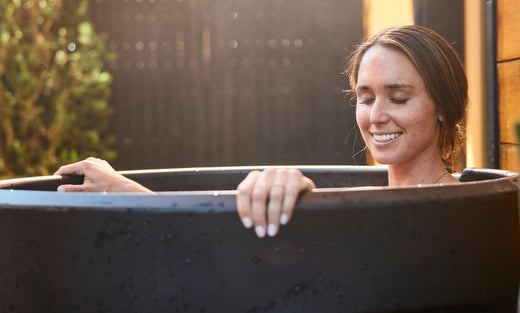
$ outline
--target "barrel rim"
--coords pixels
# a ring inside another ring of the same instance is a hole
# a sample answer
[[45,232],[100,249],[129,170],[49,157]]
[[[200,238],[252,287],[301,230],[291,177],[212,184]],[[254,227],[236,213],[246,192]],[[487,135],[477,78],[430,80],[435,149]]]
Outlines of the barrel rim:
[[[179,211],[208,212],[208,211],[221,212],[235,211],[235,190],[185,191],[177,191],[159,192],[155,194],[129,193],[59,193],[51,191],[25,190],[0,190],[0,208],[20,209],[25,208],[53,210],[99,210],[132,211],[147,210],[167,212]],[[446,201],[468,197],[485,197],[509,194],[516,194],[518,189],[518,174],[510,171],[489,169],[468,169],[464,171],[492,174],[499,178],[488,179],[479,181],[468,181],[458,184],[425,185],[396,187],[380,186],[325,188],[317,188],[301,195],[297,207],[306,208],[319,206],[324,207],[344,206],[348,202],[352,207],[386,203],[438,201]],[[119,171],[125,175],[138,175],[146,173],[190,172],[190,171],[201,172],[225,173],[227,171],[247,171],[264,168],[256,166],[246,167],[209,167],[170,169]],[[386,167],[358,166],[289,166],[309,171],[319,171],[341,169],[355,172],[378,173],[386,173]],[[37,177],[22,178],[0,181],[0,188],[23,181],[62,179],[62,176],[41,176]]]

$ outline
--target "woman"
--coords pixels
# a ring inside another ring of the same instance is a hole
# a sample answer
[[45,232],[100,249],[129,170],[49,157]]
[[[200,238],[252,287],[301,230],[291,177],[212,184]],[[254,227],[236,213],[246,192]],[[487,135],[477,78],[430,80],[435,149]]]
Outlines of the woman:
[[[366,146],[378,163],[387,164],[389,186],[450,183],[459,183],[448,171],[458,147],[462,141],[462,132],[459,124],[464,116],[467,102],[467,82],[462,65],[455,52],[443,38],[433,31],[420,26],[399,26],[386,29],[358,47],[351,56],[347,70],[352,92],[356,98],[356,120]],[[237,202],[238,213],[244,226],[248,228],[254,227],[257,237],[276,236],[280,224],[284,225],[290,220],[298,195],[303,191],[315,188],[315,184],[298,170],[277,168],[251,172],[238,187]],[[135,191],[152,192],[144,187],[116,173],[105,161],[91,158],[84,161],[62,167],[55,173],[60,175],[71,174],[85,175],[85,183],[79,186],[65,185],[59,187],[59,191]]]
[[[351,56],[347,70],[352,91],[356,98],[356,120],[366,146],[378,163],[387,164],[389,186],[450,183],[459,183],[448,171],[455,155],[462,142],[460,123],[465,113],[467,101],[467,82],[462,65],[454,50],[441,36],[429,29],[417,26],[398,26],[384,30],[357,48]],[[270,169],[263,172],[251,172],[238,188],[237,205],[239,214],[245,227],[249,228],[253,226],[258,237],[273,236],[278,232],[279,224],[286,224],[290,219],[298,194],[304,190],[315,188],[314,183],[296,170]]]

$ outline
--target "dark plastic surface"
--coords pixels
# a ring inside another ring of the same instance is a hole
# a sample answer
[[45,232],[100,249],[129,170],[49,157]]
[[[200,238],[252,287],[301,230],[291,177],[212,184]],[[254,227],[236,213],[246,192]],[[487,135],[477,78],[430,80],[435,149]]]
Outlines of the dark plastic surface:
[[[242,227],[235,212],[233,191],[168,192],[157,195],[121,194],[64,194],[44,191],[0,190],[0,312],[516,312],[520,267],[520,236],[518,220],[517,174],[509,172],[473,169],[461,175],[472,180],[458,185],[409,188],[390,188],[386,187],[319,189],[303,195],[291,222],[274,238],[259,239]],[[379,181],[384,170],[360,167],[353,169],[339,168],[336,175],[328,170],[323,183],[345,185],[349,170],[355,175],[365,171],[366,181]],[[233,168],[207,172],[225,181],[234,175],[226,171],[246,170]],[[186,172],[203,180],[206,168]],[[152,172],[142,173],[150,181],[154,181]],[[158,175],[168,182],[167,174]]]

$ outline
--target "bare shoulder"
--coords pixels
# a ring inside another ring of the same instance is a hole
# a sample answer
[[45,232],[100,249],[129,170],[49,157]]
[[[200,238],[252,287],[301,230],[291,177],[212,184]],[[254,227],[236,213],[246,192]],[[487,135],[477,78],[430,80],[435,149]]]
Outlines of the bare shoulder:
[[458,179],[451,175],[447,175],[444,177],[439,182],[439,183],[444,184],[457,184],[461,183]]

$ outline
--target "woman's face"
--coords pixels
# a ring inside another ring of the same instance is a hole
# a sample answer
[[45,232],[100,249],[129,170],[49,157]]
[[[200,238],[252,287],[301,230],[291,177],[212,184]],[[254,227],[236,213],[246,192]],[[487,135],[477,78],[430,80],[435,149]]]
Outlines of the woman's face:
[[366,52],[362,59],[359,69],[356,90],[357,100],[356,115],[357,123],[363,138],[374,159],[379,163],[391,165],[395,164],[428,162],[440,156],[437,146],[439,133],[438,123],[441,118],[432,99],[426,89],[423,79],[409,59],[402,52],[376,44]]

